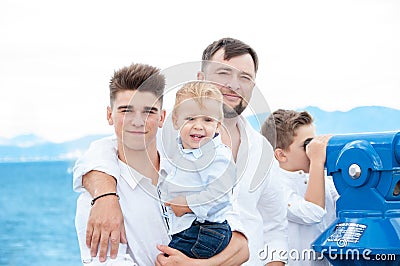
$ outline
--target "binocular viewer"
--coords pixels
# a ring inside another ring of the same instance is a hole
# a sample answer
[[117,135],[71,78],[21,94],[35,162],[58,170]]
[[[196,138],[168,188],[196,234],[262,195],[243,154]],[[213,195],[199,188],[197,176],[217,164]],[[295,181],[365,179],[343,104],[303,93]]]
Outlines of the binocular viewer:
[[340,196],[336,204],[336,220],[311,244],[314,250],[321,253],[334,265],[400,265],[400,132],[383,132],[381,133],[372,133],[337,135],[333,136],[329,141],[326,152],[326,166],[327,174],[332,176],[335,186]]

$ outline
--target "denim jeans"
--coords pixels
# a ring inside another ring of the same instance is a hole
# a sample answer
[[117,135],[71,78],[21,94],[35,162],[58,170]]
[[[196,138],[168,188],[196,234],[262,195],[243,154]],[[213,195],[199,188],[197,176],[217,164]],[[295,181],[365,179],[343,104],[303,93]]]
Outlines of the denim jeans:
[[206,221],[202,223],[194,221],[191,226],[191,227],[179,233],[172,235],[172,239],[169,244],[169,246],[178,250],[185,254],[187,256],[193,258],[200,258],[204,259],[212,257],[222,251],[228,244],[231,238],[232,234],[229,224],[225,221],[222,223],[210,222]]

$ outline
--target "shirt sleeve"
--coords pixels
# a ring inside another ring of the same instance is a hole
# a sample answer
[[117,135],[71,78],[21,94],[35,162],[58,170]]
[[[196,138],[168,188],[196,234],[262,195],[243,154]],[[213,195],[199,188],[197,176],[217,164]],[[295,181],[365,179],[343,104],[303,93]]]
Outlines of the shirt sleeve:
[[[263,220],[264,246],[263,248],[268,247],[266,257],[267,259],[262,262],[266,264],[272,261],[278,261],[287,262],[288,250],[288,232],[287,207],[283,193],[282,186],[277,183],[276,176],[272,176],[275,172],[271,169],[262,188],[263,192],[258,203],[258,207]],[[277,167],[275,164],[271,168]]]
[[[296,193],[291,187],[286,185],[284,188],[285,197],[286,197],[288,205],[288,220],[295,223],[300,224],[308,225],[315,224],[321,222],[324,217],[327,213],[325,209],[315,204],[304,199],[304,197]],[[325,193],[332,195],[335,202],[338,196],[338,195],[332,181],[329,177],[325,177],[326,179],[326,183],[325,187],[326,191]]]
[[315,204],[305,200],[304,197],[297,194],[294,191],[290,190],[286,191],[288,199],[288,220],[295,223],[302,224],[315,224],[321,222],[326,213],[326,210]]
[[117,141],[116,136],[110,136],[95,141],[90,144],[89,148],[82,157],[77,160],[74,166],[73,171],[73,187],[74,191],[79,192],[85,191],[82,185],[82,176],[91,171],[94,170],[100,171],[112,176],[118,180],[118,178],[120,175],[120,169],[118,164],[117,147]]
[[218,154],[212,164],[205,169],[199,172],[203,181],[204,179],[206,184],[205,189],[200,192],[186,196],[186,200],[189,207],[196,215],[199,221],[204,221],[210,216],[225,208],[233,203],[229,199],[232,194],[232,190],[236,180],[236,167],[233,161],[229,150],[229,155],[225,154]]
[[230,226],[232,232],[233,231],[239,232],[242,233],[247,239],[246,233],[240,219],[240,213],[238,209],[238,207],[237,198],[233,198],[232,203],[232,209],[228,211],[227,210],[226,217],[228,218],[226,218]]

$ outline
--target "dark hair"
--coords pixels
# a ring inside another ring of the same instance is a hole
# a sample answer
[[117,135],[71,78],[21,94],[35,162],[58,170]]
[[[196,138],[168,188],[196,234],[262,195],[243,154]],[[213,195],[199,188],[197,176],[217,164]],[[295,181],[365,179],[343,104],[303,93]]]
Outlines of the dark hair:
[[266,119],[261,128],[261,133],[274,147],[275,139],[276,141],[276,148],[286,149],[293,143],[293,139],[296,135],[296,131],[300,126],[309,125],[313,123],[313,119],[311,115],[306,111],[299,112],[292,110],[279,109],[275,111]]
[[[224,60],[229,60],[232,58],[246,54],[250,54],[253,60],[255,71],[257,74],[258,66],[258,57],[254,49],[240,40],[232,38],[223,38],[213,42],[203,51],[202,60],[210,61],[213,55],[220,49],[224,49]],[[203,68],[204,64],[202,67]]]
[[110,81],[109,87],[110,89],[110,103],[112,107],[117,92],[125,90],[132,90],[145,91],[153,93],[158,99],[162,106],[163,100],[163,96],[165,84],[165,77],[160,73],[160,69],[149,65],[143,64],[133,64],[127,67],[124,67],[114,72],[114,74]]

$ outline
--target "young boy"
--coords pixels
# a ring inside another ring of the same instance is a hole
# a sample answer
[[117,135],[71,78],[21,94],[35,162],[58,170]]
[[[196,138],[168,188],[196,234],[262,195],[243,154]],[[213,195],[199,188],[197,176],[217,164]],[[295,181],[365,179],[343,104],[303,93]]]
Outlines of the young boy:
[[161,193],[161,198],[169,208],[168,216],[172,238],[169,246],[179,250],[189,257],[196,258],[209,258],[222,251],[228,244],[232,235],[230,227],[226,220],[226,214],[232,207],[232,191],[236,178],[236,169],[230,148],[223,144],[219,132],[223,115],[223,97],[218,88],[210,83],[200,81],[187,83],[176,92],[176,99],[172,115],[172,122],[175,129],[179,131],[178,136],[178,145],[176,153],[171,160],[161,160],[161,180],[159,185]]
[[[320,254],[313,255],[311,251],[311,244],[330,224],[335,218],[335,205],[338,195],[331,178],[325,176],[326,146],[331,136],[316,136],[312,116],[306,111],[301,112],[279,109],[271,114],[264,123],[260,131],[271,143],[276,143],[274,154],[279,163],[276,176],[282,182],[287,202],[289,227],[288,225],[289,248],[289,265],[330,265]],[[311,254],[311,259],[307,256]]]

